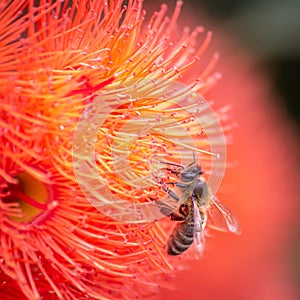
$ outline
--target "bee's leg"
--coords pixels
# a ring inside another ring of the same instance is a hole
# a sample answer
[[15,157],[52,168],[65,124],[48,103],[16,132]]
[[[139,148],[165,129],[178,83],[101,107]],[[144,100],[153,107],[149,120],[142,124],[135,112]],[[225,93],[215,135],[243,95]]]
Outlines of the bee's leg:
[[174,185],[180,188],[184,188],[188,187],[188,184],[183,183],[179,182],[166,182],[166,184],[170,184],[174,186]]
[[179,182],[175,182],[175,185],[180,188],[185,188],[189,185],[187,184],[186,184]]
[[169,196],[170,196],[177,201],[179,201],[179,197],[171,190],[163,183],[161,183],[162,187],[162,188],[165,192],[169,194]]

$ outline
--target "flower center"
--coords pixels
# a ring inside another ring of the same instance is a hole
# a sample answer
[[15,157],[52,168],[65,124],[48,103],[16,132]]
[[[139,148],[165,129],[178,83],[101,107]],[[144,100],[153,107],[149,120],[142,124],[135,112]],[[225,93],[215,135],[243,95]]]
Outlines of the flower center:
[[13,184],[9,183],[1,192],[5,195],[2,199],[2,202],[6,204],[12,209],[18,207],[19,214],[13,213],[8,213],[8,216],[12,219],[17,222],[29,222],[47,210],[47,204],[49,197],[49,191],[45,185],[30,175],[24,172],[23,172],[14,177],[17,179],[17,183]]

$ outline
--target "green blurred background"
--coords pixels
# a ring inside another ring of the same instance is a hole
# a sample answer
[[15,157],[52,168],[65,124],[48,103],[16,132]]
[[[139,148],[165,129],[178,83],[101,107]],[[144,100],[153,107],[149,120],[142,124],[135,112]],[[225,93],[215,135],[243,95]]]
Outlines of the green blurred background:
[[189,0],[184,0],[184,8],[191,7],[197,16],[197,11],[202,12],[212,18],[211,25],[209,29],[213,30],[216,23],[236,38],[248,49],[255,55],[258,60],[260,65],[264,67],[273,83],[274,88],[281,97],[283,104],[287,109],[290,115],[299,129],[300,123],[300,89],[299,85],[300,55],[300,0]]

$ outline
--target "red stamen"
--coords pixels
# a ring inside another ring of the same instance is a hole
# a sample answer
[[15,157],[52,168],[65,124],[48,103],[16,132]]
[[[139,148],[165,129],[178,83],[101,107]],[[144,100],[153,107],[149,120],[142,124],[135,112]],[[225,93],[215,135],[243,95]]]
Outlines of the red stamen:
[[31,205],[32,206],[42,210],[46,210],[47,208],[48,207],[44,204],[37,201],[20,191],[11,190],[13,191],[11,191],[12,195],[13,195],[19,199]]
[[115,78],[113,77],[106,80],[95,86],[91,86],[87,81],[85,84],[85,88],[72,91],[67,94],[67,96],[72,96],[78,94],[84,94],[82,95],[87,96],[90,94],[94,93],[98,91],[107,85],[113,82]]

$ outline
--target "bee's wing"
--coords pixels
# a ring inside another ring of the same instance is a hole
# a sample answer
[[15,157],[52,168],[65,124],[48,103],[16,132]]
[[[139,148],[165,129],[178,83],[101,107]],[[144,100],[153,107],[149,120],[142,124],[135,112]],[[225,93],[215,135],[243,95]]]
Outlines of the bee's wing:
[[214,196],[210,204],[207,209],[208,221],[207,225],[211,228],[216,230],[228,232],[228,231],[233,233],[237,235],[241,234],[241,231],[238,219],[235,216],[227,206],[221,202],[215,197]]
[[204,232],[205,224],[205,220],[202,220],[196,201],[195,202],[194,198],[192,199],[193,203],[193,208],[194,224],[194,228],[193,232],[194,238],[194,248],[195,258],[197,259],[201,258],[204,252],[205,246],[205,239]]
[[159,208],[161,213],[166,216],[170,216],[177,208],[178,207],[174,205],[174,204],[161,201],[162,200],[157,200],[155,203],[155,205]]

